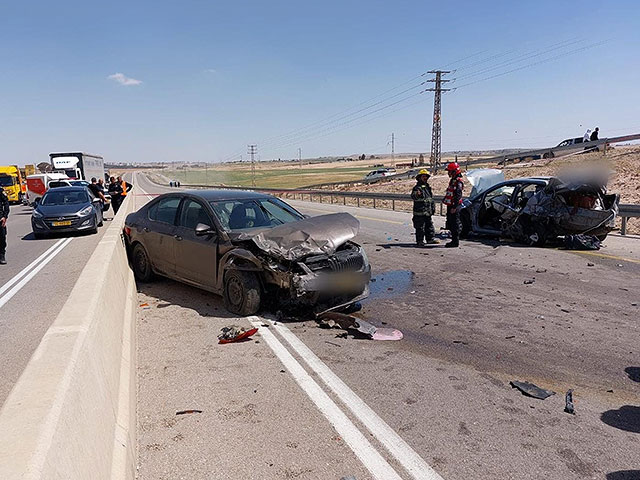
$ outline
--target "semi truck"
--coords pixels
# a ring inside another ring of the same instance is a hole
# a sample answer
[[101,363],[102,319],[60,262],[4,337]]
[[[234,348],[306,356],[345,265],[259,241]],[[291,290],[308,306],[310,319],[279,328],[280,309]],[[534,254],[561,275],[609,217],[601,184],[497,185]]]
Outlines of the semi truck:
[[99,179],[105,179],[104,161],[102,156],[90,154],[82,152],[59,152],[49,154],[52,168],[54,172],[64,174],[71,179],[90,181],[92,177]]
[[10,202],[15,203],[22,203],[26,190],[26,186],[19,168],[17,165],[10,165],[8,166],[0,166],[0,185],[4,190]]

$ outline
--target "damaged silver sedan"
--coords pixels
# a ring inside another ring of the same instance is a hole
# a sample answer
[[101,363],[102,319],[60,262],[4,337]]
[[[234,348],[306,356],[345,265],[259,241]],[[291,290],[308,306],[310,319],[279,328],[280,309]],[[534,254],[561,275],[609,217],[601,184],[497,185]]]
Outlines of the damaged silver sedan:
[[532,246],[540,246],[560,236],[580,234],[592,235],[602,241],[615,226],[616,217],[618,213],[619,195],[607,193],[606,183],[602,181],[578,179],[563,179],[555,177],[532,177],[504,181],[488,187],[464,201],[461,211],[462,233],[463,238],[475,234],[507,237]]
[[345,212],[308,218],[274,196],[244,191],[218,190],[200,190],[166,194],[160,196],[126,218],[124,235],[133,270],[138,281],[149,281],[155,273],[222,295],[227,309],[236,315],[252,315],[263,307],[277,309],[302,308],[315,314],[345,308],[367,297],[369,292],[370,266],[363,248],[352,241],[359,231],[359,221]]

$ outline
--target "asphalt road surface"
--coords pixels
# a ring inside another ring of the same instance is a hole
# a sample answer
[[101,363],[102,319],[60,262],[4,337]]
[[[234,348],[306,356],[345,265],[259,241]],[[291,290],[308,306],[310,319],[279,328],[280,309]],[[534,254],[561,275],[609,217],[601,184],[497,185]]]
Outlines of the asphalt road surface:
[[[313,215],[346,210],[359,218],[362,226],[357,240],[364,245],[374,270],[371,296],[357,315],[378,326],[398,328],[405,335],[401,341],[376,341],[343,336],[341,330],[319,329],[314,321],[301,319],[274,322],[275,317],[266,311],[259,317],[236,319],[226,313],[219,297],[165,279],[139,285],[138,343],[139,347],[139,479],[189,478],[336,479],[351,475],[358,479],[515,479],[546,478],[640,479],[640,239],[611,236],[599,252],[572,252],[551,248],[531,248],[489,240],[463,241],[460,249],[413,248],[409,214],[294,201],[298,210]],[[220,327],[233,323],[261,328],[252,341],[226,345],[216,344]],[[556,393],[543,401],[527,397],[508,385],[511,380],[529,381]],[[135,173],[139,206],[153,195],[173,190],[158,186]],[[565,393],[572,388],[576,414],[564,413]],[[176,415],[176,411],[193,409],[203,412]],[[437,230],[443,219],[436,217]]]
[[[31,227],[31,207],[12,204],[7,225],[8,234],[7,265],[0,265],[0,364],[2,368],[0,379],[0,405],[4,401],[45,333],[61,309],[87,261],[101,238],[105,228],[100,228],[97,235],[83,234],[66,234],[44,239],[35,239]],[[105,215],[105,227],[111,219],[113,211],[109,210]]]

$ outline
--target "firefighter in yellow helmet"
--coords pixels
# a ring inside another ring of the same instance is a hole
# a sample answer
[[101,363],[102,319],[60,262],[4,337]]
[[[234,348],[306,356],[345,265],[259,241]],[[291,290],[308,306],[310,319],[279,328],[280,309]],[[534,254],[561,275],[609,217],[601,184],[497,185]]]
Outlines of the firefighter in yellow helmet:
[[435,231],[432,220],[432,216],[435,212],[435,205],[432,190],[428,182],[430,175],[426,169],[421,169],[416,176],[416,185],[412,188],[411,197],[413,201],[413,223],[416,233],[416,244],[419,248],[425,246],[425,239],[427,244],[437,244],[440,242],[435,239]]

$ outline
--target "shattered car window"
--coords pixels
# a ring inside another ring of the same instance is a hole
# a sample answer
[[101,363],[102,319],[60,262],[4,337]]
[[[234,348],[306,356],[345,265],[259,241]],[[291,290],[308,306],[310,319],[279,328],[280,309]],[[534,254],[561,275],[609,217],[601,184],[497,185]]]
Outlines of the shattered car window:
[[232,231],[262,227],[271,227],[300,220],[304,217],[294,210],[282,202],[276,199],[253,199],[249,200],[234,200],[211,202],[211,205],[223,228],[228,231]]

